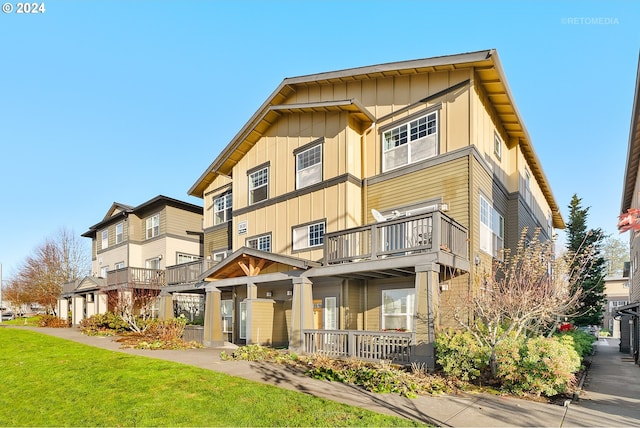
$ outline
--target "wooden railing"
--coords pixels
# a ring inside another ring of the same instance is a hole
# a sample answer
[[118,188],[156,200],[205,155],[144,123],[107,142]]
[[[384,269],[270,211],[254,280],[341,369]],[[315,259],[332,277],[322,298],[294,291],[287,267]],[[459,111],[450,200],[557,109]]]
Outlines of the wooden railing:
[[408,332],[401,332],[346,330],[303,330],[304,339],[303,352],[310,354],[322,354],[333,358],[346,357],[352,357],[363,360],[374,361],[389,360],[401,364],[409,364],[411,355],[411,349],[414,333]]
[[122,286],[133,286],[156,287],[161,287],[165,285],[165,271],[163,270],[128,267],[107,272],[107,287]]
[[187,284],[196,282],[202,273],[211,268],[216,263],[212,260],[208,259],[201,259],[195,261],[167,267],[166,272],[166,285]]
[[324,246],[325,264],[333,264],[365,260],[372,260],[392,256],[400,256],[422,252],[445,251],[464,258],[468,260],[468,244],[467,239],[468,233],[466,228],[439,210],[395,219],[327,234],[324,238]]

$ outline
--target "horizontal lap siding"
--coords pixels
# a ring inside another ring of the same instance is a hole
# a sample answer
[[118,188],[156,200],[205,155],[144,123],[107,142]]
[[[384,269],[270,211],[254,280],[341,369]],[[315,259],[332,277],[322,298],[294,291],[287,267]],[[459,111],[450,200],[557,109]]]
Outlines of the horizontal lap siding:
[[[374,208],[380,211],[392,209],[418,202],[442,197],[442,202],[449,204],[449,210],[447,214],[463,225],[468,227],[468,200],[469,176],[468,157],[465,156],[448,162],[425,168],[415,172],[380,182],[367,187],[367,202],[369,209]],[[370,223],[374,221],[370,212],[366,214]]]

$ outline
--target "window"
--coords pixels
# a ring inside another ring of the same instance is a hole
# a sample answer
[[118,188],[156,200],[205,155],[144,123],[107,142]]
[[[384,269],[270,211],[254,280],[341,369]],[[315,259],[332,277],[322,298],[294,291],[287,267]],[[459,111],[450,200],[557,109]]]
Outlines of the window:
[[121,222],[116,225],[116,244],[119,244],[123,242],[123,223]]
[[100,268],[100,277],[105,278],[107,277],[107,273],[109,270],[108,266],[104,266]]
[[246,240],[246,246],[250,248],[257,249],[262,251],[271,252],[271,235],[263,235],[257,237],[251,238]]
[[101,232],[101,248],[104,249],[108,248],[108,230],[106,229]]
[[431,157],[438,155],[438,142],[437,131],[438,125],[437,112],[433,112],[409,122],[384,132],[382,137],[383,155],[383,171],[387,171]]
[[337,319],[337,297],[326,297],[324,300],[323,328],[327,330],[338,330]]
[[415,289],[406,289],[382,290],[382,330],[390,330],[413,331],[414,303]]
[[228,193],[214,199],[214,225],[222,224],[231,220],[232,204],[232,194]]
[[483,196],[480,196],[480,248],[481,250],[490,254],[494,257],[500,257],[500,252],[504,247],[504,219]]
[[161,258],[157,257],[147,260],[146,259],[145,265],[146,269],[157,270],[161,269],[160,268],[160,259]]
[[232,329],[233,323],[232,325],[233,300],[222,300],[221,305],[222,323],[223,333],[232,333]]
[[494,153],[498,160],[501,160],[502,142],[497,132],[495,133],[494,134]]
[[246,302],[240,302],[239,305],[240,318],[239,327],[239,338],[242,339],[246,339]]
[[183,253],[177,253],[176,262],[176,264],[188,263],[189,262],[195,261],[200,259],[201,257],[196,255]]
[[293,229],[293,250],[299,250],[309,248],[322,246],[324,242],[325,226],[325,222],[321,222],[302,226]]
[[296,188],[299,189],[320,182],[322,179],[322,145],[319,144],[296,154]]
[[149,239],[155,237],[159,235],[159,230],[160,216],[161,215],[157,214],[153,216],[146,219],[146,239]]
[[531,183],[531,177],[529,171],[525,169],[524,186],[524,198],[527,205],[531,207],[532,205]]
[[214,252],[213,255],[213,260],[219,262],[223,260],[229,255],[230,251],[222,251],[218,252]]
[[267,199],[268,197],[268,183],[269,167],[265,167],[249,174],[249,204],[254,204]]
[[116,270],[123,269],[124,267],[124,262],[119,262],[114,264],[114,270]]

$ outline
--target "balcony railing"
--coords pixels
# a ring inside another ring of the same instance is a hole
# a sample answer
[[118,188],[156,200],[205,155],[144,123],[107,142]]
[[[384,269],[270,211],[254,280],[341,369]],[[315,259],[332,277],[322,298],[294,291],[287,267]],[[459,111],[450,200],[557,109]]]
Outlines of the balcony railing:
[[333,358],[352,357],[363,360],[372,361],[389,360],[401,364],[409,364],[411,355],[411,349],[414,333],[408,332],[385,332],[350,330],[303,330],[304,339],[303,352],[310,354],[322,354]]
[[395,219],[345,230],[325,235],[325,264],[333,264],[365,260],[372,260],[392,256],[399,256],[424,252],[431,252],[444,251],[468,259],[468,244],[467,239],[468,233],[466,228],[439,210]]
[[197,282],[197,281],[201,274],[211,268],[216,263],[210,259],[202,259],[194,261],[167,267],[166,272],[166,285],[189,284]]
[[107,272],[107,287],[126,286],[138,287],[140,286],[148,288],[151,287],[161,287],[165,285],[165,271],[163,270],[128,267]]

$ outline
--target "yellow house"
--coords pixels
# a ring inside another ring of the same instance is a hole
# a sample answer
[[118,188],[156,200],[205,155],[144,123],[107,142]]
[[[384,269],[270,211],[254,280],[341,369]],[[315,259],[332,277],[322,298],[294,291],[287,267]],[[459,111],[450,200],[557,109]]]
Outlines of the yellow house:
[[[200,277],[204,282],[191,290],[206,293],[205,344],[214,345],[224,341],[281,345],[308,352],[322,350],[331,355],[353,355],[361,358],[434,363],[433,344],[436,328],[452,324],[451,307],[474,292],[474,273],[490,270],[492,260],[505,247],[514,247],[523,228],[540,229],[543,237],[551,238],[554,228],[564,228],[563,219],[511,93],[495,49],[477,52],[369,66],[284,79],[187,192],[204,200],[204,256],[219,262]],[[186,288],[176,286],[165,289],[169,293]]]

